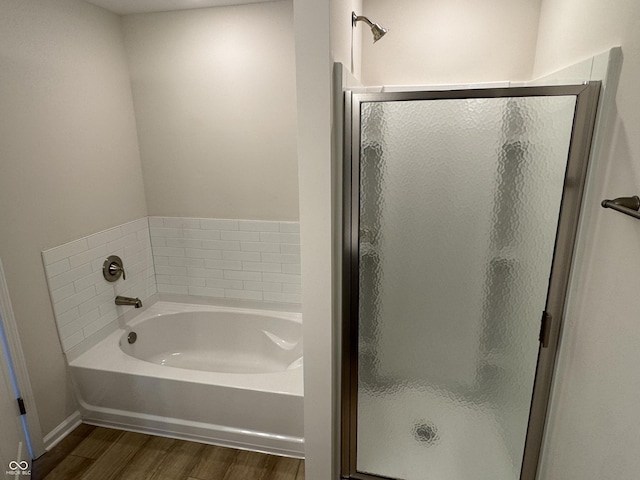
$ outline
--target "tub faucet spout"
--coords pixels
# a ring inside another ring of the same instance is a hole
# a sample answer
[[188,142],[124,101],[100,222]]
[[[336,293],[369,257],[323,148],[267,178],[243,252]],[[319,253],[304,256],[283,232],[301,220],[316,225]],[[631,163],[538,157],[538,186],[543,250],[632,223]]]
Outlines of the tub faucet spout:
[[138,298],[127,297],[121,296],[117,296],[115,300],[115,304],[118,305],[134,306],[136,308],[141,308],[142,306],[142,301]]

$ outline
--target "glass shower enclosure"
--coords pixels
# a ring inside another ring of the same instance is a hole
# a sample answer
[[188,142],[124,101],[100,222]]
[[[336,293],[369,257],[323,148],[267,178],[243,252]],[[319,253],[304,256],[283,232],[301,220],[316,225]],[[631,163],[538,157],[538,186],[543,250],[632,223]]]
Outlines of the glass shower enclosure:
[[424,480],[531,480],[535,478],[582,194],[600,84],[587,85],[427,92],[347,94],[347,155],[345,171],[344,288],[342,434],[342,478]]

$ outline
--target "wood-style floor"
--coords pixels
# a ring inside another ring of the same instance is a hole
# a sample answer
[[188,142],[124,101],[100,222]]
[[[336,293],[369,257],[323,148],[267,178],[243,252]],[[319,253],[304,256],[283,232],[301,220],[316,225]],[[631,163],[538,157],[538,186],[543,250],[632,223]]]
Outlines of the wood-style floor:
[[304,480],[304,461],[300,460],[191,442],[98,427],[82,424],[50,451],[33,463],[32,470],[32,480],[72,480],[79,479],[102,480],[122,479],[131,480]]

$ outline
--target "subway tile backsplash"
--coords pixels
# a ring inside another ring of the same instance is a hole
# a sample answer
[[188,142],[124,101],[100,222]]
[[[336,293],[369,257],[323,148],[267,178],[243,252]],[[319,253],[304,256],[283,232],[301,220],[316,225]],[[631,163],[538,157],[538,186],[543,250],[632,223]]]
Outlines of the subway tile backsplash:
[[290,222],[168,217],[150,217],[149,222],[152,248],[156,270],[157,289],[159,293],[168,293],[286,303],[301,304],[300,283],[300,242],[298,222]]
[[[112,228],[45,251],[42,255],[55,317],[61,342],[65,353],[97,332],[114,328],[117,324],[117,318],[132,307],[116,306],[114,300],[117,295],[137,297],[144,301],[156,292],[156,286],[147,217]],[[110,255],[119,255],[123,260],[127,280],[120,279],[113,283],[107,282],[102,275],[102,263]]]
[[[209,297],[295,304],[301,304],[300,243],[298,222],[259,221],[248,220],[170,217],[146,217],[68,243],[45,251],[42,254],[59,335],[65,352],[79,345],[93,335],[117,327],[117,318],[134,307],[115,306],[114,300],[117,295],[139,297],[143,302],[155,293],[177,294]],[[106,282],[102,274],[102,264],[108,255],[119,255],[123,261],[128,280],[120,279],[113,283]]]

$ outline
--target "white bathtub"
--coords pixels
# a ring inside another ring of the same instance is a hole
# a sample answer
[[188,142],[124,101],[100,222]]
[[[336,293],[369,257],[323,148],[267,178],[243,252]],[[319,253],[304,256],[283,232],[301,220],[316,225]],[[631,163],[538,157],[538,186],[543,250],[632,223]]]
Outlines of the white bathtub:
[[[118,330],[70,363],[70,368],[81,406],[84,422],[221,445],[298,457],[303,457],[303,392],[301,314],[251,310],[164,302],[154,304],[128,323],[126,329]],[[136,332],[137,340],[132,345],[126,340],[131,332]]]

